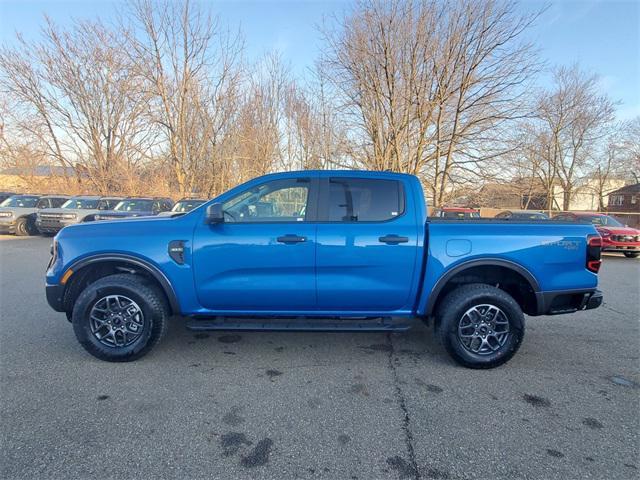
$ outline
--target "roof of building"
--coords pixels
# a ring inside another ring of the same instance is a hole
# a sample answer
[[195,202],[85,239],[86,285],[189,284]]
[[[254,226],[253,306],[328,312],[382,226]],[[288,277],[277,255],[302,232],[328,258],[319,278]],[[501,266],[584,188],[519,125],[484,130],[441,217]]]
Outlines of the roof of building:
[[608,195],[625,194],[636,194],[640,193],[640,183],[636,183],[636,184],[627,185],[612,192]]

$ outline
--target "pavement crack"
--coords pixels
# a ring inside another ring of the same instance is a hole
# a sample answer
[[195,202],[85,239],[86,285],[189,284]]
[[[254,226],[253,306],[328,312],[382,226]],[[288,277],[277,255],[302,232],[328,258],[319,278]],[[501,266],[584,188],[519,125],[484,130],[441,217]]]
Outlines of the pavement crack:
[[414,442],[413,435],[410,429],[410,417],[406,402],[405,396],[400,384],[400,380],[398,375],[397,368],[394,362],[394,357],[395,351],[392,340],[391,333],[387,333],[387,341],[390,347],[388,351],[388,363],[392,376],[395,397],[399,405],[402,415],[402,429],[409,459],[409,464],[411,472],[407,472],[416,480],[420,480],[420,474],[417,463],[414,447]]

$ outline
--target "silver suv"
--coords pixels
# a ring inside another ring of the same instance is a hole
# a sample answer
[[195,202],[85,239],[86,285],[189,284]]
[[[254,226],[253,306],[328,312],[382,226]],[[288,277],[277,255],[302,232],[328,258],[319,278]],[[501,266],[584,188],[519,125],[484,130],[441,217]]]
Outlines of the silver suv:
[[95,220],[95,215],[102,211],[113,209],[123,198],[117,197],[79,196],[74,196],[65,202],[60,208],[50,209],[37,213],[36,226],[39,231],[44,234],[55,234],[64,227],[68,225]]
[[67,201],[70,197],[61,195],[48,195],[44,196],[34,195],[13,195],[0,203],[0,233],[14,233],[18,236],[27,236],[36,234],[37,232],[35,224],[37,212],[41,210],[50,209],[59,207]]

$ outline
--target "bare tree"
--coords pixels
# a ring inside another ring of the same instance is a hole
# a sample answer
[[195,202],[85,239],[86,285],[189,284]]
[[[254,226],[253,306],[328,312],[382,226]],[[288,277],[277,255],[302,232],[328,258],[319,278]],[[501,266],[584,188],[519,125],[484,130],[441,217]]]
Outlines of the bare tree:
[[360,2],[354,13],[342,19],[337,30],[324,32],[329,51],[323,62],[324,68],[334,87],[340,94],[342,112],[348,119],[353,132],[350,137],[355,164],[374,169],[402,171],[421,175],[427,184],[435,205],[442,204],[456,184],[462,184],[471,176],[481,174],[484,164],[504,151],[499,141],[501,129],[523,113],[523,87],[537,69],[536,58],[530,45],[518,40],[536,16],[518,16],[512,4],[496,1],[461,0],[451,3],[432,1],[383,1],[369,0]]
[[187,1],[164,1],[138,0],[133,3],[132,14],[134,22],[127,40],[130,55],[137,67],[137,77],[142,79],[152,99],[150,118],[159,129],[168,151],[169,164],[181,196],[189,193],[196,187],[202,174],[213,160],[209,155],[216,151],[235,104],[240,73],[238,66],[243,46],[239,35],[233,35],[221,28],[218,19],[202,9],[199,4]]
[[12,120],[16,129],[38,140],[37,145],[42,145],[44,154],[54,159],[63,167],[73,166],[91,181],[97,191],[101,193],[126,190],[125,182],[131,178],[137,164],[146,158],[150,143],[150,133],[144,126],[142,116],[145,106],[145,99],[132,74],[132,66],[128,58],[118,46],[117,34],[99,22],[78,22],[64,32],[48,20],[41,41],[32,44],[19,37],[18,48],[4,48],[0,53],[1,85],[4,91],[15,98],[17,105]]

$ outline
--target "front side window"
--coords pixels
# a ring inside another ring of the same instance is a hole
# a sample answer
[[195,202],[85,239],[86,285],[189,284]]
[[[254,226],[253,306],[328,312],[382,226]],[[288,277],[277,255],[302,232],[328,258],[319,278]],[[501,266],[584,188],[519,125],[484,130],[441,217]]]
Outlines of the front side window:
[[309,195],[310,181],[306,179],[287,179],[268,182],[241,193],[223,204],[223,210],[225,214],[225,223],[270,222],[300,222],[306,220],[307,204]]
[[331,178],[329,184],[329,203],[328,220],[332,222],[380,222],[394,219],[403,213],[403,204],[402,191],[398,181],[390,180],[343,178]]
[[101,199],[98,204],[97,207],[98,210],[110,210],[114,208],[121,200],[119,199]]
[[36,207],[38,209],[43,209],[50,208],[50,204],[49,199],[41,199],[37,202]]

